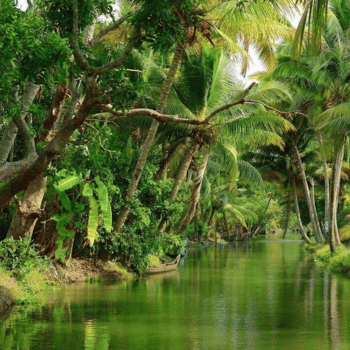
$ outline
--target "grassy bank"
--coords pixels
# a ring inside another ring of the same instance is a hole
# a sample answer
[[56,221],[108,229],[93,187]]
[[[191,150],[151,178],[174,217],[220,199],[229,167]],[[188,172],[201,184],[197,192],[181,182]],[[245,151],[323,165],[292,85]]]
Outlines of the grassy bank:
[[27,304],[38,303],[44,299],[44,294],[51,286],[66,282],[89,282],[107,280],[111,280],[118,281],[132,278],[132,274],[115,262],[107,261],[106,262],[96,259],[91,258],[71,259],[64,263],[55,262],[39,255],[36,245],[30,245],[30,240],[20,240],[6,239],[0,243],[0,313],[7,310],[12,304]]
[[336,254],[332,254],[328,245],[316,244],[318,245],[307,245],[306,248],[310,252],[314,253],[317,260],[322,262],[328,267],[330,271],[343,274],[350,279],[350,250],[347,246],[342,245],[336,248]]

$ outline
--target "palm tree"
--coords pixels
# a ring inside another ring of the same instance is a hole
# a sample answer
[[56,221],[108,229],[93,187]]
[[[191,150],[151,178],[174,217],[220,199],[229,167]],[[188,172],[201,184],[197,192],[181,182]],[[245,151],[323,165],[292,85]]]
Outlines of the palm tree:
[[[291,35],[292,31],[288,27],[281,24],[281,20],[282,16],[279,12],[279,6],[274,7],[269,5],[268,8],[258,2],[251,4],[245,8],[247,16],[241,16],[241,9],[238,9],[229,2],[223,6],[221,2],[215,1],[211,1],[207,4],[207,8],[196,8],[197,21],[187,21],[181,16],[183,15],[179,9],[175,9],[178,18],[184,29],[184,36],[182,41],[177,45],[170,69],[169,69],[167,78],[164,83],[157,107],[157,112],[163,112],[171,86],[174,80],[176,71],[180,63],[185,46],[197,46],[204,41],[209,41],[212,45],[214,41],[218,40],[220,44],[228,48],[231,53],[244,51],[232,37],[235,39],[239,36],[246,35],[253,33],[258,37],[261,45],[257,47],[266,53],[263,56],[267,62],[273,56],[270,41],[272,36],[278,37]],[[141,150],[138,163],[136,165],[132,179],[126,195],[126,201],[130,202],[135,195],[136,189],[149,153],[154,141],[158,129],[159,123],[154,120],[150,128],[146,139]],[[114,226],[115,232],[120,232],[129,212],[127,206],[124,206],[121,211]],[[269,21],[262,22],[261,14],[272,16]],[[224,25],[228,20],[235,21],[236,26]],[[215,11],[211,12],[207,11],[210,6],[214,6]],[[291,7],[288,2],[285,2],[286,6],[282,6],[282,8]],[[253,31],[251,26],[253,22],[256,24]],[[231,7],[227,7],[228,3]],[[280,31],[284,28],[284,32]],[[200,32],[201,36],[197,35]]]
[[[255,134],[255,144],[270,143],[280,144],[281,138],[273,132],[289,129],[289,123],[280,117],[266,114],[263,107],[259,108],[252,105],[244,106],[244,102],[255,104],[259,101],[271,102],[275,98],[286,98],[287,94],[282,90],[283,86],[273,85],[262,85],[256,88],[252,86],[243,91],[229,72],[232,63],[223,52],[213,49],[203,49],[199,55],[194,52],[187,55],[187,63],[180,72],[179,77],[174,85],[174,90],[169,96],[166,113],[181,113],[188,118],[196,118],[210,121],[215,124],[211,126],[192,127],[188,136],[192,140],[175,182],[172,193],[173,200],[190,164],[190,159],[194,158],[193,166],[197,174],[193,185],[189,209],[180,224],[180,228],[185,227],[192,219],[199,201],[201,188],[206,168],[212,151],[219,148],[230,154],[236,160],[232,164],[230,170],[234,181],[236,180],[234,167],[237,167],[237,153],[236,149],[237,139],[247,138],[249,133],[253,131],[261,131]],[[256,99],[250,102],[249,98]]]

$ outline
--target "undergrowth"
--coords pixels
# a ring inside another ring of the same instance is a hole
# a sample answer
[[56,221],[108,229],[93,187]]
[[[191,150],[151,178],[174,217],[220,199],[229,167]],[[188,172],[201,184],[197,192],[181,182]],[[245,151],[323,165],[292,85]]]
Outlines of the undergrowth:
[[28,304],[35,303],[41,300],[39,291],[40,292],[48,288],[48,281],[46,277],[45,271],[48,267],[48,259],[40,256],[37,249],[39,245],[30,245],[30,238],[26,239],[15,240],[12,238],[7,238],[0,243],[0,282],[2,286],[11,291],[17,304]]
[[340,273],[350,278],[350,249],[343,245],[336,247],[336,253],[332,254],[328,245],[316,244],[318,245],[310,245],[305,248],[316,255],[314,256],[319,260],[327,264],[327,267],[333,272]]

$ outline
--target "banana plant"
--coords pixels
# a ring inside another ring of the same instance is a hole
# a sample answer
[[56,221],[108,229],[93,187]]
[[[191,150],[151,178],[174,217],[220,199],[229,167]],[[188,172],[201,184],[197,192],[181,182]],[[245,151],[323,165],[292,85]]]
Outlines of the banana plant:
[[[66,191],[70,190],[75,187],[80,186],[79,190],[80,194],[88,200],[89,204],[89,216],[87,230],[87,236],[91,248],[98,237],[98,228],[99,224],[104,223],[104,227],[107,232],[111,232],[112,226],[112,217],[111,206],[108,197],[108,192],[105,185],[98,176],[92,181],[86,181],[86,176],[81,173],[68,171],[65,169],[57,172],[58,180],[54,185],[54,189],[57,193],[62,206],[66,210],[51,217],[56,221],[56,227],[58,235],[57,246],[55,254],[56,259],[64,260],[67,254],[69,247],[63,248],[64,241],[71,241],[74,237],[74,231],[67,228],[72,221],[76,213],[82,214],[87,209],[83,203],[79,203],[70,200]],[[76,227],[82,223],[75,223]]]

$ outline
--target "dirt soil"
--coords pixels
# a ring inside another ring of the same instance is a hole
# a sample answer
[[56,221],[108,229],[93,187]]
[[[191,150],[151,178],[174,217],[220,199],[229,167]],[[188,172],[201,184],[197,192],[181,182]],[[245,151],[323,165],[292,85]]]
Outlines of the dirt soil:
[[10,290],[3,286],[0,286],[0,314],[8,310],[14,303],[15,299]]
[[50,274],[52,279],[56,282],[80,282],[89,281],[112,280],[119,280],[128,279],[132,276],[124,272],[118,267],[116,263],[108,261],[106,262],[92,258],[83,258],[79,259],[71,259],[64,264],[55,262],[50,268]]

